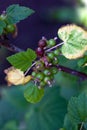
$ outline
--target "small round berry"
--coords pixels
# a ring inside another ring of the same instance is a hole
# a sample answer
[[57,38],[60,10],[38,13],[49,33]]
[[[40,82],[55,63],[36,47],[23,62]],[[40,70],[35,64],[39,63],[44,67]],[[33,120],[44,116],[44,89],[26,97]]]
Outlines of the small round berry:
[[0,20],[5,20],[6,19],[6,15],[2,15],[4,14],[0,15]]
[[57,49],[54,51],[54,55],[57,56],[59,55],[59,49]]
[[44,68],[44,63],[42,61],[38,61],[36,64],[36,66],[35,66],[37,70],[43,70]]
[[52,73],[50,76],[51,81],[52,80],[54,79],[54,75]]
[[51,75],[51,72],[47,69],[46,69],[43,71],[44,75],[49,76],[47,75]]
[[38,47],[36,50],[36,52],[37,56],[38,56],[42,57],[44,54],[44,50],[42,48]]
[[32,72],[32,74],[31,75],[35,77],[36,76],[36,72]]
[[45,77],[44,80],[45,83],[48,83],[50,81],[50,77]]
[[47,55],[49,59],[53,59],[54,57],[54,53],[52,52],[50,53],[47,54]]
[[36,75],[36,79],[37,78],[41,80],[43,80],[44,76],[44,74],[43,73],[39,73]]
[[57,43],[56,42],[54,39],[50,39],[47,43],[48,43],[48,46],[52,47],[53,46]]
[[52,67],[51,70],[52,73],[55,74],[59,71],[58,70],[56,67]]
[[41,39],[38,43],[38,46],[42,48],[43,48],[47,45],[46,40]]
[[55,58],[52,63],[53,65],[57,65],[59,62],[60,61],[56,58]]
[[43,87],[47,84],[43,81],[41,81],[40,84],[41,87]]
[[6,31],[9,33],[11,33],[15,32],[15,26],[11,24],[9,24],[8,26],[7,24]]

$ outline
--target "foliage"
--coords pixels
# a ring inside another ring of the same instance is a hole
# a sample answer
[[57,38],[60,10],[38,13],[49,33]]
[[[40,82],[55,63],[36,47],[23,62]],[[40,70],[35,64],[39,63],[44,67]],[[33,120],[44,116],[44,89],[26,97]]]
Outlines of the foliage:
[[[41,17],[45,20],[43,21],[49,22],[49,23],[54,21],[55,23],[55,21],[60,24],[61,22],[62,24],[69,23],[75,23],[81,25],[85,27],[87,27],[87,14],[86,16],[87,12],[87,1],[85,0],[76,0],[74,4],[74,6],[67,6],[69,7],[65,6],[66,5],[60,7],[48,9],[48,10],[44,12],[45,16],[46,17],[42,16]],[[72,1],[67,1],[70,2]]]
[[36,103],[39,102],[44,95],[44,89],[40,89],[36,87],[38,86],[33,85],[35,86],[31,85],[29,86],[25,89],[24,96],[26,100],[32,103]]
[[87,32],[83,30],[81,30],[83,29],[74,25],[72,25],[68,26],[70,25],[63,27],[58,30],[58,36],[61,37],[59,38],[63,40],[65,44],[62,46],[62,53],[66,58],[71,59],[75,59],[83,56],[85,52],[87,49],[87,37],[86,39],[87,35]]
[[18,53],[11,56],[6,59],[15,67],[22,70],[22,71],[26,71],[32,64],[32,62],[36,59],[36,55],[34,51],[31,49],[27,49],[27,51]]
[[72,99],[69,101],[68,110],[68,114],[70,119],[73,123],[74,124],[87,123],[87,107],[86,109],[87,105],[87,102],[86,104],[87,98],[87,93],[83,93],[81,94],[77,97],[70,98]]
[[21,21],[22,20],[23,20],[35,12],[31,9],[27,7],[21,6],[18,5],[20,4],[14,4],[12,5],[11,5],[7,8],[5,12],[3,12],[0,16],[0,35],[4,33],[4,34],[13,33],[16,31],[17,31],[14,25]]
[[[66,100],[59,95],[59,90],[58,85],[57,87],[49,88],[51,89],[47,88],[45,91],[45,95],[41,102],[40,102],[34,106],[34,104],[31,108],[31,112],[26,113],[26,121],[28,122],[32,122],[29,124],[29,128],[33,130],[36,130],[34,129],[38,130],[38,127],[41,130],[51,130],[55,129],[55,130],[59,129],[62,125],[63,120],[62,120],[65,114],[66,110],[67,109],[65,109],[67,105],[65,104],[67,103]],[[32,117],[36,116],[35,117],[35,118]],[[52,90],[52,94],[51,92]],[[32,108],[33,106],[33,110]],[[37,119],[38,117],[38,121]],[[33,124],[34,122],[34,126]],[[61,118],[58,118],[59,117]]]
[[6,18],[7,22],[11,24],[15,24],[19,22],[21,21],[19,20],[22,20],[26,18],[32,14],[33,13],[35,12],[31,9],[23,6],[19,6],[18,4],[14,5],[16,4],[12,5],[10,5],[6,10]]
[[[8,130],[21,129],[22,126],[26,130],[28,129],[33,130],[58,130],[56,129],[65,130],[87,130],[87,81],[83,81],[83,79],[87,79],[87,67],[86,69],[87,63],[87,31],[80,27],[76,25],[71,24],[63,27],[59,28],[58,32],[58,36],[63,42],[57,45],[56,38],[47,40],[44,36],[38,43],[38,46],[36,50],[28,49],[25,51],[19,52],[13,55],[7,58],[8,62],[13,66],[3,71],[7,74],[6,81],[11,85],[21,85],[16,88],[14,86],[10,89],[2,89],[2,99],[0,102],[0,128]],[[9,33],[13,36],[17,32],[17,28],[16,23],[17,23],[31,15],[34,11],[29,8],[17,5],[12,5],[7,8],[5,12],[0,15],[0,36],[1,40],[6,39]],[[84,22],[83,21],[85,14],[83,16],[83,9],[79,8],[82,13],[80,22]],[[8,44],[8,46],[4,44],[4,46],[8,48],[10,46],[13,51],[18,48],[14,49],[14,45]],[[55,80],[58,85],[54,85],[54,80]],[[68,107],[67,107],[67,103],[69,100]],[[21,126],[22,121],[24,124]],[[63,70],[65,72],[59,72]],[[29,73],[30,71],[30,75],[26,75]],[[66,109],[68,110],[66,114]],[[64,124],[62,123],[64,119]],[[10,113],[10,116],[7,114]],[[5,122],[5,125],[2,124]],[[66,74],[66,72],[70,74]],[[73,76],[69,75],[72,74]],[[72,67],[71,68],[66,67]]]
[[4,21],[0,21],[0,34],[2,34],[3,30],[6,26],[6,23]]
[[8,121],[2,129],[7,130],[18,130],[18,128],[16,122],[17,121],[9,121],[9,123]]
[[[52,87],[51,89],[47,88],[45,91],[45,95],[41,101],[39,103],[35,104],[31,104],[26,102],[26,100],[24,100],[24,98],[23,94],[24,88],[21,87],[23,86],[18,86],[16,89],[14,85],[12,88],[8,89],[6,88],[2,89],[2,94],[3,96],[1,101],[0,102],[1,106],[0,104],[0,125],[1,123],[0,129],[3,128],[14,129],[16,127],[23,127],[21,126],[20,125],[22,121],[25,127],[24,130],[30,129],[34,130],[40,128],[42,130],[45,128],[46,130],[55,129],[57,130],[58,128],[62,127],[64,116],[66,112],[67,105],[67,101],[63,98],[60,95],[59,91],[59,87],[57,86]],[[1,105],[1,103],[3,100],[4,102]],[[10,110],[7,109],[10,108]],[[16,113],[14,112],[15,110],[16,112]],[[10,116],[9,114],[10,111]],[[51,92],[52,90],[52,94]],[[4,106],[4,110],[3,108]],[[12,106],[14,107],[11,107]],[[61,118],[58,118],[59,117]]]

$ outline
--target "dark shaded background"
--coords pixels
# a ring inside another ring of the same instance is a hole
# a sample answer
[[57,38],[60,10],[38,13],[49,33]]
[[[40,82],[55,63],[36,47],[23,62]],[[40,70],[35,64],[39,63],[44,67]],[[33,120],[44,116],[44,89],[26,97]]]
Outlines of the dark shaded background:
[[[41,0],[0,0],[0,13],[7,7],[12,4],[18,4],[29,7],[34,10],[35,10],[35,14],[34,14],[27,19],[18,24],[19,34],[17,38],[13,40],[12,38],[11,41],[13,43],[17,46],[21,48],[27,50],[25,49],[30,48],[35,49],[37,45],[38,40],[43,36],[47,37],[48,39],[57,36],[57,31],[59,26],[60,28],[61,24],[62,23],[57,23],[56,21],[52,21],[46,20],[46,15],[49,9],[52,8],[56,8],[64,6],[68,6],[69,7],[74,5],[75,4],[75,0],[72,1],[68,0],[49,0],[45,1]],[[0,63],[0,84],[4,83],[5,81],[4,82],[5,73],[4,75],[3,70],[9,66],[6,60],[6,56],[12,54],[5,49],[4,52],[0,50],[1,51],[0,54],[1,55],[0,58],[1,58]]]

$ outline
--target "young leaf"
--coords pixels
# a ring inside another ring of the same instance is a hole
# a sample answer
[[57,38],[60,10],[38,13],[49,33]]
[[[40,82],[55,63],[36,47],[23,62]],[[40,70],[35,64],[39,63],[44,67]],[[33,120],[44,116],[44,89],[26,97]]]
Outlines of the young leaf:
[[31,49],[27,49],[27,51],[14,54],[14,55],[8,57],[7,59],[14,67],[19,69],[23,71],[26,71],[32,64],[32,62],[36,59],[36,55],[34,51]]
[[71,59],[76,59],[82,57],[87,49],[87,32],[78,26],[74,25],[68,25],[64,27],[63,27],[58,30],[58,35],[60,38],[61,39],[64,41],[64,45],[62,47],[62,53],[66,58]]
[[45,95],[39,103],[35,104],[33,104],[26,114],[26,120],[27,128],[30,128],[30,130],[59,130],[60,127],[61,129],[63,122],[67,107],[67,103],[65,99],[60,96],[59,91],[59,87],[57,86],[54,87],[50,88],[51,89],[47,88],[45,90]]
[[81,124],[82,122],[87,123],[87,92],[86,94],[85,92],[81,94],[77,97],[70,98],[72,99],[69,101],[68,110],[68,115],[70,119],[73,124]]
[[6,26],[6,25],[4,21],[0,21],[0,36],[2,34],[4,29]]
[[34,85],[29,86],[26,90],[25,88],[24,96],[28,102],[35,103],[39,102],[44,95],[44,89],[38,89],[38,87]]
[[7,17],[6,20],[7,20],[9,24],[15,24],[19,22],[21,21],[19,20],[22,20],[26,18],[35,12],[31,9],[23,6],[19,6],[19,4],[12,4],[14,5],[10,5],[6,10]]

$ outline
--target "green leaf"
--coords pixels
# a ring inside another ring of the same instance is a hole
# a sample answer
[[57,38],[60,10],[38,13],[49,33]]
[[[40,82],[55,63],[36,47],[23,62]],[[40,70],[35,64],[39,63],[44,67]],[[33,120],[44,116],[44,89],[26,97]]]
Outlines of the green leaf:
[[[87,27],[87,6],[81,6],[77,8],[78,21],[80,21],[80,23],[86,27]],[[85,1],[87,0],[83,0],[81,1]]]
[[[3,98],[0,102],[0,128],[1,130],[4,130],[2,129],[1,128],[2,126],[3,128],[4,124],[6,124],[7,121],[12,120],[17,120],[18,121],[22,119],[23,118],[24,110],[25,109],[19,109],[15,106],[11,104],[11,103],[6,100],[7,99],[3,97]],[[9,113],[10,113],[10,114],[9,115]]]
[[4,21],[0,21],[0,36],[2,34],[4,29],[6,26],[6,25]]
[[3,89],[2,92],[4,98],[8,101],[15,106],[19,108],[21,108],[21,110],[28,107],[29,105],[29,104],[25,99],[23,94],[23,90],[22,87],[24,86],[18,86],[16,89],[15,86],[13,86],[9,89],[11,90],[5,89]]
[[25,89],[24,96],[28,102],[32,103],[36,103],[40,101],[44,95],[44,89],[38,89],[38,87],[34,85],[31,85],[26,88],[28,89]]
[[20,4],[12,4],[14,5],[10,5],[6,10],[7,16],[6,20],[7,20],[9,24],[15,24],[19,22],[21,21],[19,20],[23,20],[29,16],[33,13],[35,12],[31,9],[27,7],[21,6],[18,5]]
[[64,41],[64,45],[62,45],[62,50],[61,48],[62,53],[66,58],[71,59],[76,59],[82,57],[87,49],[87,32],[78,26],[74,25],[68,25],[64,27],[63,27],[58,30],[58,34],[59,38],[63,40]]
[[3,32],[3,29],[4,28],[0,27],[0,36]]
[[36,59],[36,55],[34,51],[31,49],[27,49],[27,51],[18,53],[8,57],[7,60],[15,67],[22,70],[22,71],[26,71],[32,64],[32,62]]
[[67,114],[66,115],[64,121],[64,126],[65,130],[78,130],[78,125],[73,125],[69,118]]
[[84,57],[79,59],[78,64],[79,68],[80,67],[86,66],[85,65],[87,62],[87,56]]
[[[60,89],[61,97],[62,95],[65,99],[69,100],[72,96],[74,96],[78,94],[78,90],[79,84],[77,81],[78,81],[78,77],[65,73],[60,71],[61,72],[57,72],[59,73],[55,75],[55,79],[56,83],[60,86]],[[71,63],[70,66],[71,68]],[[73,62],[75,64],[73,66],[76,64]]]
[[17,122],[14,120],[10,121],[9,121],[4,125],[3,130],[18,130]]
[[85,123],[84,126],[85,130],[87,130],[87,123]]
[[39,103],[35,104],[34,103],[26,114],[25,119],[26,117],[27,129],[30,128],[30,130],[59,130],[59,128],[61,128],[63,124],[64,117],[66,112],[67,104],[66,100],[59,95],[59,88],[60,87],[56,86],[51,88],[46,88],[44,97],[43,98]]
[[87,92],[86,94],[85,92],[81,94],[77,97],[72,97],[70,101],[69,100],[68,111],[68,115],[70,119],[73,123],[74,124],[81,124],[82,122],[87,123]]
[[87,55],[85,55],[85,56],[79,59],[78,64],[79,67],[83,67],[87,66]]

